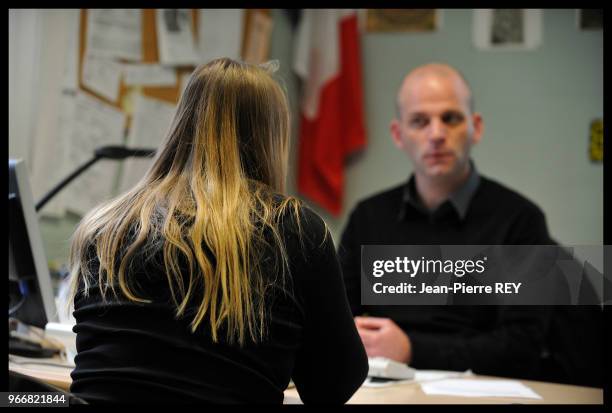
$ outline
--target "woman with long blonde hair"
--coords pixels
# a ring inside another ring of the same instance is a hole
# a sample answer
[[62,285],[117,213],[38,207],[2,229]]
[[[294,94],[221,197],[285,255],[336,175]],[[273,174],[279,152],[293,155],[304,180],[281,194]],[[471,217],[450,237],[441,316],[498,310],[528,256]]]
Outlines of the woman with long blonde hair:
[[77,347],[71,392],[90,402],[149,403],[161,402],[282,403],[284,390],[292,377],[303,402],[346,402],[366,377],[367,359],[349,309],[334,246],[323,220],[296,199],[283,195],[287,164],[290,119],[286,95],[274,78],[270,66],[257,66],[222,58],[198,67],[192,74],[168,132],[145,176],[132,189],[86,214],[73,235],[70,260]]

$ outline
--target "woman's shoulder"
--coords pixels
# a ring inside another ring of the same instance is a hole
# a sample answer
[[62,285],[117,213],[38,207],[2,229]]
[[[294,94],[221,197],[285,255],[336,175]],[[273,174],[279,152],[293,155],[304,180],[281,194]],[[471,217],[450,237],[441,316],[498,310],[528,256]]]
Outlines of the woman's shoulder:
[[276,196],[276,200],[279,210],[279,229],[286,235],[297,235],[310,242],[323,241],[328,234],[328,229],[324,220],[313,210],[302,201],[294,197],[288,196]]

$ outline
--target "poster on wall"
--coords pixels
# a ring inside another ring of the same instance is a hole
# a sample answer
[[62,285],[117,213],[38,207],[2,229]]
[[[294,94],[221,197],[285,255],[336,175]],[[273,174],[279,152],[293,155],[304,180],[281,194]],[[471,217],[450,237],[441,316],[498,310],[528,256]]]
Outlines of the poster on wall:
[[474,10],[473,21],[473,38],[475,46],[479,49],[484,50],[498,50],[502,51],[515,50],[533,50],[540,46],[542,38],[542,21],[540,9],[479,9]]
[[436,31],[439,27],[439,14],[437,9],[368,9],[366,19],[366,32],[431,32]]

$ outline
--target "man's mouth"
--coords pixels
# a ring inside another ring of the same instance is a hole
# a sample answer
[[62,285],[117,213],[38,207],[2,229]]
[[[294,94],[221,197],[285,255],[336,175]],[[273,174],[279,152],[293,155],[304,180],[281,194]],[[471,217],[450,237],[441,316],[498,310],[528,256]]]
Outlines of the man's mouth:
[[430,152],[432,153],[427,153],[424,157],[426,161],[435,162],[443,161],[453,156],[451,152]]

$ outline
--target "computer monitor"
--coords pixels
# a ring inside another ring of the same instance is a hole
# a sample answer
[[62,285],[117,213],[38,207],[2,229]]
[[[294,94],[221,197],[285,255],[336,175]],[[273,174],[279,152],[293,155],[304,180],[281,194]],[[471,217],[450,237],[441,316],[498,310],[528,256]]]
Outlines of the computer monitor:
[[9,159],[9,316],[29,325],[45,328],[48,322],[57,322],[58,318],[53,289],[35,210],[27,169],[24,161]]

